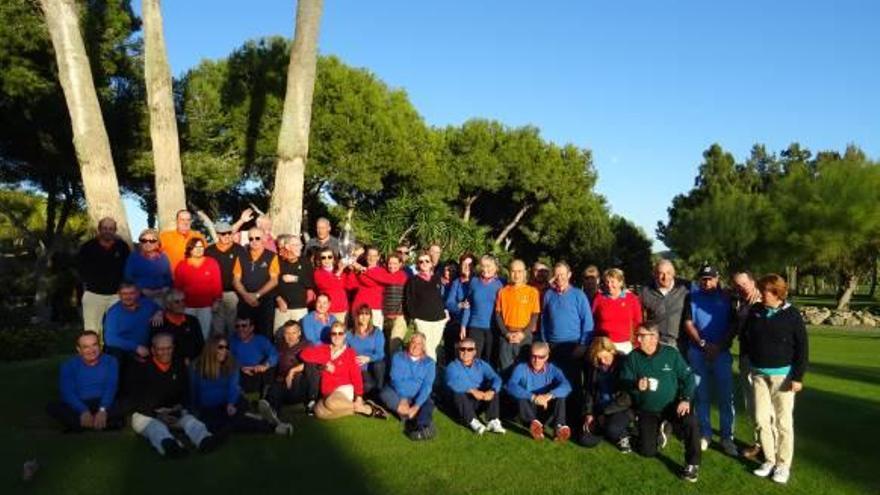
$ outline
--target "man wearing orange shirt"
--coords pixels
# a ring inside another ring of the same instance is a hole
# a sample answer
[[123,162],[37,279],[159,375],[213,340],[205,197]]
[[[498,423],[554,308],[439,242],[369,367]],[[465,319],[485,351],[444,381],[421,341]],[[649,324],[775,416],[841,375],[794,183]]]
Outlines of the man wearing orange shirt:
[[269,336],[274,336],[273,326],[275,303],[272,294],[277,285],[280,272],[280,267],[277,255],[265,248],[263,243],[264,233],[261,229],[253,228],[248,231],[249,250],[247,256],[242,256],[237,258],[233,267],[233,285],[239,297],[238,316],[249,318],[255,324],[257,332]]
[[187,242],[193,238],[201,238],[204,242],[204,236],[198,231],[191,230],[192,216],[188,210],[183,209],[178,211],[176,217],[176,229],[161,232],[160,237],[160,241],[163,251],[169,259],[172,275],[174,274],[177,264],[185,258],[185,250]]
[[540,312],[540,294],[537,288],[526,284],[526,264],[521,260],[514,260],[510,266],[510,284],[501,289],[498,294],[495,307],[496,321],[501,337],[498,350],[500,370],[502,374],[508,371],[520,357],[524,349],[528,349],[532,340],[532,335],[536,328]]

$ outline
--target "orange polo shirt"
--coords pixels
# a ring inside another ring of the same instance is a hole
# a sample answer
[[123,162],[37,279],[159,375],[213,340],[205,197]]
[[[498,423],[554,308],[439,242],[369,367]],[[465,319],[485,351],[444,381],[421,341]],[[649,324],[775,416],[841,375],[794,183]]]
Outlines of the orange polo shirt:
[[496,300],[495,311],[500,313],[505,324],[510,330],[522,330],[527,326],[533,314],[540,313],[540,295],[537,289],[529,285],[524,285],[518,286],[512,285],[508,285],[499,290]]
[[[172,276],[175,272],[177,264],[185,258],[185,250],[187,242],[193,238],[201,238],[204,242],[204,236],[199,232],[191,229],[186,235],[179,233],[176,229],[161,232],[160,235],[161,248],[168,258],[170,263]],[[204,244],[207,246],[207,242]]]

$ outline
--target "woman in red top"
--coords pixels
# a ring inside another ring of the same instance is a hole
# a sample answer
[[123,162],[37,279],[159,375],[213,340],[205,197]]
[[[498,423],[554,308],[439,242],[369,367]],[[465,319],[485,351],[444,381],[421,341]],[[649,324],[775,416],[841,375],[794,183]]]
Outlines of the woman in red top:
[[324,248],[319,251],[317,258],[319,264],[314,273],[314,281],[317,293],[326,293],[330,298],[331,303],[330,312],[339,322],[345,322],[348,309],[348,298],[346,290],[353,285],[350,279],[350,274],[339,261],[331,248]]
[[624,273],[621,269],[612,268],[605,271],[603,275],[606,290],[596,294],[592,307],[596,336],[606,336],[612,341],[619,352],[627,354],[633,350],[633,332],[642,322],[642,311],[640,301],[636,295],[625,289]]
[[185,249],[185,260],[177,265],[174,276],[174,286],[183,292],[185,297],[186,313],[194,316],[199,320],[203,336],[206,341],[211,328],[212,314],[223,295],[221,273],[219,265],[215,259],[205,256],[206,243],[201,237],[195,237],[188,240]]
[[346,344],[346,333],[344,323],[336,321],[330,328],[330,344],[319,344],[304,349],[300,354],[300,358],[304,363],[321,365],[320,388],[322,399],[317,402],[314,409],[315,416],[321,419],[334,419],[356,414],[385,418],[385,411],[369,401],[365,402],[362,397],[363,393],[363,379],[355,351]]
[[[383,306],[384,286],[374,278],[367,274],[387,271],[379,264],[380,260],[379,250],[374,247],[367,247],[365,251],[365,257],[366,267],[356,262],[352,265],[356,273],[352,279],[356,287],[356,293],[351,308],[359,308],[364,305],[370,308],[372,315],[372,323],[375,327],[383,328],[384,324]],[[352,320],[356,321],[357,314],[352,313]]]

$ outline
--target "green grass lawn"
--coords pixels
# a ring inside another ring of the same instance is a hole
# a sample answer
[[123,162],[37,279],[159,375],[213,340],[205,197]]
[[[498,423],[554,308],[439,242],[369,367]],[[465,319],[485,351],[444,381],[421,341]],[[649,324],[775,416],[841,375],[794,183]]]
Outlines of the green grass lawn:
[[[726,456],[714,448],[705,454],[698,484],[682,483],[675,475],[683,454],[680,442],[673,441],[658,459],[619,454],[613,446],[605,444],[589,451],[574,444],[537,443],[517,432],[478,438],[440,413],[436,417],[440,436],[432,442],[414,443],[403,437],[398,421],[351,418],[325,424],[304,416],[297,407],[286,412],[297,428],[292,438],[236,436],[212,454],[175,461],[161,460],[142,439],[129,430],[100,434],[62,435],[42,412],[45,401],[55,396],[58,358],[0,365],[0,387],[4,396],[0,419],[0,493],[91,494],[151,494],[173,485],[173,493],[253,493],[270,492],[306,493],[313,489],[324,493],[377,494],[416,493],[736,493],[880,493],[880,455],[877,448],[880,432],[880,332],[811,330],[811,366],[795,407],[796,449],[792,479],[785,488],[751,475],[749,463]],[[30,484],[19,481],[23,461],[35,457],[42,467]],[[742,441],[750,440],[753,431],[744,414],[737,417],[737,438]]]

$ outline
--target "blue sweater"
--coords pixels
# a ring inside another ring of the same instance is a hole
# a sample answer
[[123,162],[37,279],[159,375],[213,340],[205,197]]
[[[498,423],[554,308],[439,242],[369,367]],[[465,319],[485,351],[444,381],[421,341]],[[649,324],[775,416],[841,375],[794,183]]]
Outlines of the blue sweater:
[[236,404],[240,398],[239,379],[239,372],[236,368],[229,376],[221,376],[215,379],[208,379],[201,376],[195,367],[192,367],[190,373],[190,397],[191,405],[194,410],[209,409],[230,404]]
[[546,363],[544,370],[539,373],[534,372],[527,363],[520,363],[514,369],[506,385],[506,389],[509,394],[517,399],[530,400],[533,394],[551,393],[555,398],[565,398],[571,393],[572,389],[570,384],[560,369],[551,363]]
[[119,301],[110,307],[104,317],[104,345],[132,352],[140,345],[147,346],[150,332],[150,319],[160,308],[149,298],[141,297],[138,302],[137,308],[133,311],[126,309]]
[[159,257],[153,259],[149,259],[145,257],[138,252],[134,252],[127,259],[124,271],[124,279],[140,288],[155,289],[170,287],[172,284],[172,276],[170,264],[168,257],[162,252]]
[[315,317],[316,312],[312,311],[300,320],[300,322],[305,340],[312,344],[329,343],[329,334],[330,328],[336,319],[333,315],[329,315],[328,323],[326,325],[318,321]]
[[576,342],[582,345],[587,345],[593,330],[593,324],[592,312],[585,294],[581,289],[571,286],[564,292],[560,293],[553,288],[548,289],[544,295],[541,316],[540,334],[541,340],[550,343],[559,343]]
[[486,282],[480,277],[476,277],[470,281],[466,297],[471,307],[462,310],[461,325],[472,328],[480,328],[487,329],[491,328],[494,317],[494,313],[496,298],[499,290],[503,288],[504,284],[499,278],[495,277]]
[[236,333],[232,333],[229,339],[230,350],[237,363],[241,366],[253,366],[261,364],[265,364],[272,368],[278,364],[278,353],[275,347],[266,336],[254,334],[248,342],[243,342]]
[[434,360],[425,355],[414,362],[404,350],[393,355],[390,374],[391,386],[400,397],[412,401],[415,405],[420,406],[426,402],[431,393],[436,373]]
[[[351,346],[358,356],[366,356],[370,358],[370,362],[374,362],[381,361],[385,356],[384,348],[385,344],[385,339],[383,331],[375,326],[372,333],[363,337],[351,332],[346,335],[347,344]],[[366,369],[367,365],[362,365],[361,370]]]
[[113,403],[117,389],[119,369],[117,360],[112,356],[105,354],[98,357],[98,362],[94,365],[87,365],[80,356],[74,356],[63,363],[60,372],[60,389],[62,400],[79,413],[89,410],[84,402],[91,399],[100,399],[100,407],[109,408]]
[[461,277],[454,279],[447,290],[444,298],[445,306],[449,313],[451,320],[455,322],[462,322],[463,311],[459,306],[460,302],[464,301],[468,292],[470,282],[462,282]]
[[448,388],[455,393],[465,393],[470,389],[486,390],[490,388],[498,393],[503,385],[500,377],[492,368],[489,364],[480,359],[475,359],[470,367],[465,366],[462,361],[457,359],[446,367],[445,374],[445,382]]
[[[701,338],[712,344],[722,343],[727,335],[734,315],[731,301],[728,295],[719,289],[708,292],[699,289],[690,293],[691,318],[698,331]],[[696,347],[691,341],[690,345]]]

